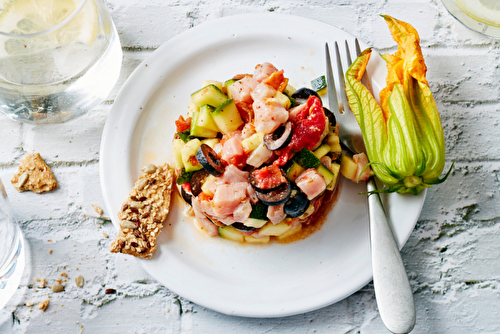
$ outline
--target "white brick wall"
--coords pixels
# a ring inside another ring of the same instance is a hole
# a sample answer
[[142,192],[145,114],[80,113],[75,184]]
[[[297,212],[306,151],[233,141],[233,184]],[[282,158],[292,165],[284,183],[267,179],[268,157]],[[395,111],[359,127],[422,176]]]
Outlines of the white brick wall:
[[[308,17],[336,26],[358,36],[362,40],[382,51],[394,51],[394,44],[384,23],[377,14],[386,13],[413,24],[420,33],[422,47],[429,70],[428,78],[441,114],[445,131],[448,164],[456,160],[455,170],[446,183],[430,189],[418,223],[402,253],[414,292],[418,321],[413,333],[500,333],[500,292],[500,204],[499,200],[500,148],[499,124],[500,114],[500,43],[468,30],[450,16],[439,0],[341,0],[337,1],[287,0],[201,0],[169,1],[109,0],[108,4],[125,50],[123,68],[118,87],[122,85],[133,69],[155,49],[170,38],[198,24],[224,16],[243,13],[272,11]],[[249,319],[225,316],[191,303],[158,284],[132,260],[108,253],[110,240],[103,237],[102,233],[116,234],[109,220],[98,219],[90,204],[104,205],[99,183],[99,149],[101,133],[116,92],[116,88],[108,102],[76,121],[64,125],[38,127],[15,123],[0,115],[0,176],[7,185],[12,204],[31,248],[31,272],[8,305],[0,311],[0,333],[78,333],[82,326],[85,333],[387,333],[379,317],[371,284],[343,301],[314,312],[280,319]],[[18,194],[8,183],[24,153],[38,150],[53,169],[61,186],[56,191],[40,196],[28,193]],[[44,300],[49,289],[37,289],[32,279],[44,277],[52,281],[65,271],[72,280],[80,273],[87,280],[83,289],[68,287],[66,293],[52,294],[50,308],[44,313],[35,308],[30,312],[24,303]],[[115,288],[124,294],[119,296],[103,294],[105,288]]]

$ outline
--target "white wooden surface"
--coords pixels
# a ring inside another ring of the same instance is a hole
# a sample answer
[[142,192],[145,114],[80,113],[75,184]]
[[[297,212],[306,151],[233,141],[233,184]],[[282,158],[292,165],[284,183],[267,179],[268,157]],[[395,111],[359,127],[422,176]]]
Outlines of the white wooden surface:
[[[411,23],[420,33],[423,52],[429,69],[428,78],[441,114],[446,138],[447,163],[456,160],[455,170],[447,182],[430,190],[418,223],[402,253],[414,292],[417,314],[416,333],[500,333],[500,195],[498,190],[500,181],[500,43],[470,31],[450,16],[439,0],[324,0],[176,0],[107,0],[108,7],[118,29],[124,50],[124,61],[120,80],[107,102],[76,121],[61,125],[37,126],[15,123],[0,114],[0,176],[7,184],[26,152],[40,152],[52,169],[60,185],[56,191],[42,195],[27,193],[19,194],[8,184],[10,199],[31,250],[28,272],[16,294],[0,312],[0,333],[92,333],[387,333],[378,315],[372,284],[368,285],[345,300],[320,310],[296,316],[276,319],[249,319],[222,315],[194,304],[176,295],[156,282],[131,259],[108,252],[109,245],[116,232],[109,220],[97,218],[91,203],[104,207],[99,181],[99,148],[102,129],[116,93],[133,69],[155,49],[170,38],[205,21],[240,13],[275,11],[312,18],[341,28],[383,51],[394,51],[394,45],[383,20],[377,15],[384,13]],[[63,271],[70,277],[64,293],[52,293],[49,288],[41,289],[33,282],[35,278],[45,278],[51,286]],[[48,296],[52,302],[46,312],[25,305],[28,301],[37,304]],[[80,274],[85,278],[85,286],[77,289],[73,279]],[[119,294],[105,295],[106,288],[115,288]],[[116,213],[104,212],[105,218]]]

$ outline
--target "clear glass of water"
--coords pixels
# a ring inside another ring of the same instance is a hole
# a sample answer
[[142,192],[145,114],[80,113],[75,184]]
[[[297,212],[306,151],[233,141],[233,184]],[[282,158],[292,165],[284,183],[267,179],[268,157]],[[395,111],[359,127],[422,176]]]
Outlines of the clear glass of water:
[[471,29],[492,38],[500,38],[500,0],[442,0],[443,3],[452,16],[459,20],[462,24]]
[[22,276],[26,261],[25,254],[26,250],[21,232],[15,221],[7,199],[7,193],[0,178],[0,309],[4,306],[17,289]]
[[0,110],[9,117],[14,120],[38,124],[64,122],[75,118],[91,110],[105,99],[117,81],[121,68],[122,52],[118,35],[103,0],[0,0]]

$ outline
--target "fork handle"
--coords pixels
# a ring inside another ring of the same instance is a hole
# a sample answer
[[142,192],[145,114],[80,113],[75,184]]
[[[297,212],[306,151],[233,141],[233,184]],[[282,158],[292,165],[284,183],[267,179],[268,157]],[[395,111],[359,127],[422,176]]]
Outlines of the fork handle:
[[[409,333],[413,328],[416,321],[415,308],[413,299],[413,295],[405,269],[402,260],[399,249],[384,211],[379,195],[376,193],[368,196],[368,200],[370,223],[370,231],[373,277],[373,281],[376,299],[382,321],[389,330],[394,333]],[[367,183],[367,190],[372,191],[377,189],[372,177]]]

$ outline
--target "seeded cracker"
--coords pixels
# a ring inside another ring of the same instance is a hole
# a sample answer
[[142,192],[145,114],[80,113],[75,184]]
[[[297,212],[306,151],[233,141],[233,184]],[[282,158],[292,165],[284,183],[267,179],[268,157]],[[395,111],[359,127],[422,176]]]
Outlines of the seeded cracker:
[[151,258],[156,248],[156,238],[159,233],[163,223],[169,212],[171,195],[174,178],[174,171],[170,166],[166,164],[160,167],[151,164],[142,168],[143,173],[136,182],[134,187],[118,213],[118,217],[120,221],[120,230],[119,234],[112,243],[110,251],[114,253],[122,253],[144,258]]
[[16,189],[20,192],[30,190],[36,193],[40,193],[49,191],[55,189],[58,185],[50,169],[41,157],[39,153],[33,153],[35,154],[28,153],[23,159],[20,164],[18,171],[11,180],[11,182]]

